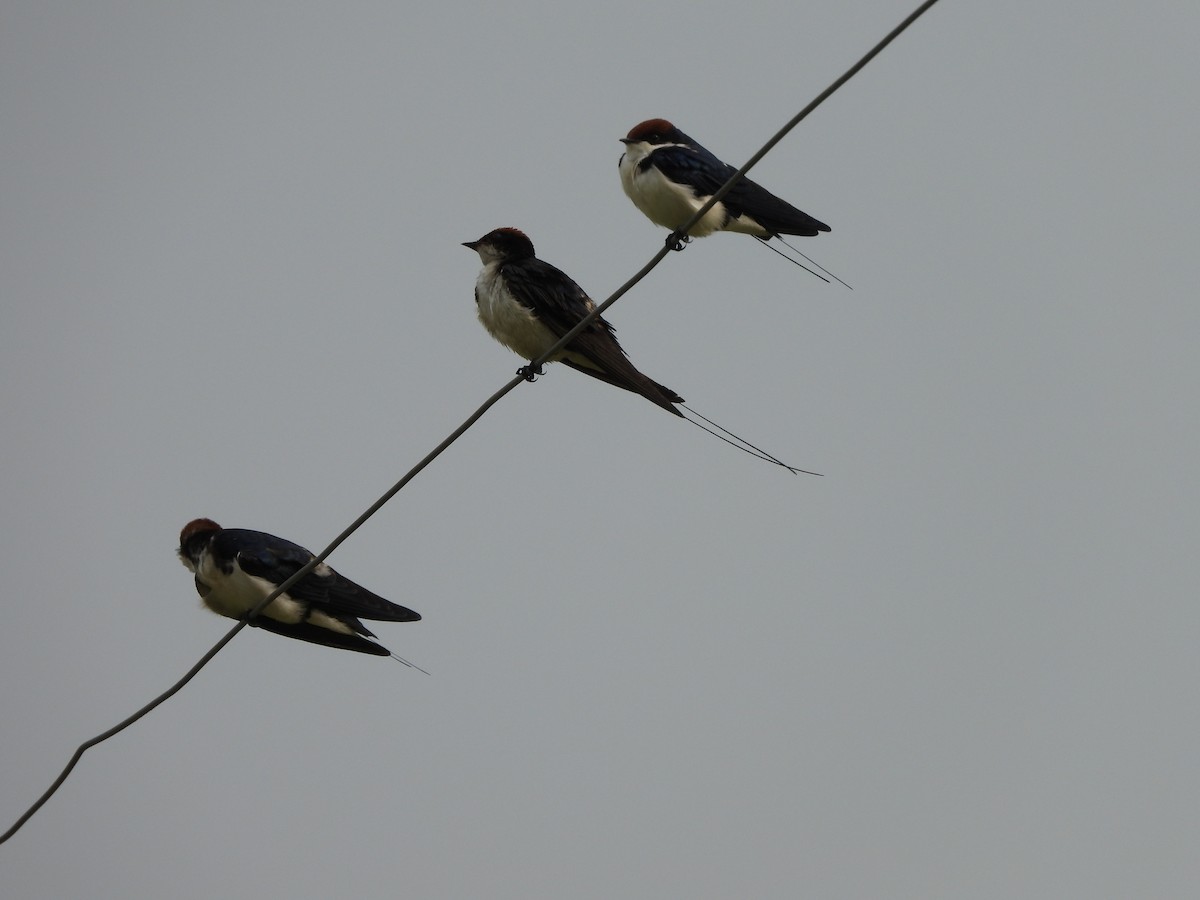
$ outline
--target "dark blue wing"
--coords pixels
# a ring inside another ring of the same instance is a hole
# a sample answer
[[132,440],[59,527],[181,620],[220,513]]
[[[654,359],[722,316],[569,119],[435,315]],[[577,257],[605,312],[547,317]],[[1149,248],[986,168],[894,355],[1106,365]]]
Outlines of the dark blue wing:
[[[510,292],[521,304],[529,308],[558,338],[567,333],[592,310],[594,304],[584,290],[565,273],[540,259],[532,258],[503,264],[501,271]],[[592,367],[580,365],[570,360],[563,360],[564,364],[607,383],[644,396],[652,402],[677,416],[681,415],[672,404],[684,402],[677,393],[640,372],[630,361],[617,340],[613,326],[602,317],[597,317],[570,342],[568,348],[591,363]]]
[[322,645],[380,656],[390,656],[390,650],[361,636],[344,634],[304,622],[296,623],[282,623],[266,617],[258,617],[251,625],[283,636]]
[[227,561],[238,560],[244,570],[251,574],[277,584],[288,578],[312,558],[312,554],[303,547],[281,538],[261,532],[243,529],[224,529],[212,539],[211,548],[213,554],[218,560]]
[[[748,215],[773,234],[787,234],[801,236],[814,236],[820,232],[830,232],[830,227],[786,202],[744,176],[722,200],[726,208],[732,216]],[[723,162],[703,148],[687,148],[679,146],[670,146],[656,149],[642,162],[643,166],[654,165],[673,181],[690,186],[698,198],[710,197],[736,172],[735,168]]]
[[690,186],[697,197],[709,197],[723,185],[736,170],[702,148],[692,148],[680,146],[664,146],[654,150],[639,164],[643,168],[656,167],[672,181]]
[[[311,573],[289,589],[289,595],[335,616],[354,616],[383,621],[418,621],[421,617],[419,613],[389,601],[365,589],[331,569],[325,576]],[[213,554],[219,559],[236,559],[244,572],[276,584],[281,583],[310,561],[314,555],[301,546],[266,533],[242,529],[225,529],[213,539]]]
[[[556,267],[537,258],[529,258],[502,264],[501,270],[505,283],[515,299],[534,312],[537,316],[555,335],[560,337],[572,328],[593,309],[594,304],[584,290],[565,273]],[[615,339],[613,327],[601,317],[597,317],[582,334],[601,333]]]

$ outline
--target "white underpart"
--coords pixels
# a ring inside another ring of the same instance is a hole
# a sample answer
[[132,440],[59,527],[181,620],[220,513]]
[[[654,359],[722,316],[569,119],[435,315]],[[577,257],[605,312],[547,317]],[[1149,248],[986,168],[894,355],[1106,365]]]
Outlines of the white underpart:
[[335,618],[317,610],[312,610],[309,615],[308,622],[313,625],[332,631],[347,634],[358,634],[355,631],[343,622]]
[[[210,554],[204,552],[195,571],[198,580],[212,589],[202,600],[203,604],[214,612],[230,618],[239,619],[255,607],[277,586],[261,577],[249,575],[235,562],[231,573],[227,575],[214,562]],[[294,625],[305,620],[305,606],[285,593],[276,598],[261,614],[277,621]],[[354,633],[346,625],[321,613],[314,612],[309,619],[313,624],[344,633]]]
[[[478,277],[476,285],[477,313],[482,324],[495,339],[525,359],[534,359],[543,353],[557,341],[557,336],[526,307],[513,298],[507,289],[499,272],[500,262],[484,259],[485,264]],[[563,358],[561,353],[555,359]]]
[[[629,144],[619,163],[619,173],[623,189],[638,209],[653,222],[672,231],[678,230],[707,200],[707,196],[697,198],[691,188],[671,181],[653,164],[642,171],[639,164],[655,149],[668,146],[687,146],[678,144],[651,145],[645,142]],[[726,223],[727,211],[723,203],[718,202],[687,232],[694,237],[703,237],[721,229],[764,237],[769,233],[749,216],[733,217]]]

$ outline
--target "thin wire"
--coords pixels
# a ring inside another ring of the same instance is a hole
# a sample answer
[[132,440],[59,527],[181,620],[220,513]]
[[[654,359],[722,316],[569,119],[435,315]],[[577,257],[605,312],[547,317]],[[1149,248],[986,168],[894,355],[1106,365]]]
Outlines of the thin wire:
[[325,560],[332,552],[420,472],[456,440],[499,400],[525,379],[517,377],[511,380],[480,407],[450,435],[408,472],[366,511],[339,535],[323,550],[270,593],[222,638],[173,686],[114,727],[86,741],[78,747],[61,773],[43,794],[0,838],[0,845],[12,837],[50,798],[67,778],[86,750],[116,735],[146,715],[182,689],[211,659],[274,600]]
[[678,244],[685,243],[688,231],[706,215],[711,208],[725,197],[737,182],[790,132],[797,125],[876,56],[932,6],[938,0],[926,0],[922,4],[841,76],[833,82],[774,135],[739,169],[675,232],[668,236],[664,245],[646,265],[564,335],[557,343],[531,364],[535,368],[561,349],[645,276]]
[[716,203],[721,201],[739,180],[789,133],[800,122],[850,79],[934,4],[938,0],[927,0],[913,12],[840,77],[822,92],[784,126],[753,155],[677,232],[668,238],[669,245],[682,239],[687,233]]
[[[116,735],[146,715],[180,690],[227,644],[274,600],[319,565],[337,548],[501,399],[526,379],[523,375],[512,379],[494,394],[444,440],[411,469],[323,550],[271,592],[221,639],[173,686],[114,727],[86,741],[79,746],[61,773],[43,794],[0,838],[0,844],[6,842],[42,807],[64,782],[86,750]],[[938,0],[927,0],[844,74],[836,80],[781,129],[696,212],[673,237],[684,235],[712,206],[723,198],[737,181],[742,177],[793,128],[855,74]],[[673,241],[669,239],[650,261],[538,358],[531,361],[530,368],[535,369],[564,347],[600,315],[648,274],[671,250]]]

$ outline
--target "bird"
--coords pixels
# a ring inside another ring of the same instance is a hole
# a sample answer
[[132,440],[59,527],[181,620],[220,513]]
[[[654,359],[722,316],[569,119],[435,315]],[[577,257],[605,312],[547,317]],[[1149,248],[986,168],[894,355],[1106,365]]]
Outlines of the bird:
[[[626,146],[618,164],[621,186],[637,208],[653,222],[672,231],[667,243],[682,249],[676,233],[737,170],[724,162],[665,119],[655,118],[637,124],[621,142]],[[793,206],[744,176],[688,232],[688,237],[704,237],[720,230],[748,234],[764,240],[783,235],[812,236],[831,230],[829,226]]]
[[[181,531],[177,553],[183,565],[195,575],[195,585],[204,606],[220,615],[241,621],[276,588],[315,557],[310,551],[292,542],[267,533],[243,529],[223,529],[211,519],[201,518],[190,521]],[[383,621],[411,622],[421,620],[421,614],[380,597],[341,575],[323,562],[272,601],[249,625],[299,640],[379,656],[392,656],[388,649],[370,639],[376,637],[357,617]]]
[[[520,229],[504,226],[462,245],[478,253],[483,265],[475,286],[476,311],[482,324],[495,339],[529,361],[538,358],[596,307],[593,301],[579,285],[560,269],[536,257],[533,243]],[[675,391],[647,377],[634,366],[618,342],[612,324],[598,316],[551,359],[617,387],[636,393],[675,415],[683,417],[675,405],[685,402]],[[525,367],[517,371],[528,378],[541,373]]]

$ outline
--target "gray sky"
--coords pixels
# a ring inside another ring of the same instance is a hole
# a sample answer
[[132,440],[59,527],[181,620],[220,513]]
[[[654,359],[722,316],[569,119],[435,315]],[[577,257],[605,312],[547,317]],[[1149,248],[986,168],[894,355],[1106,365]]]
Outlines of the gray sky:
[[[738,235],[716,235],[672,256],[609,314],[634,362],[707,415],[823,478],[793,477],[741,455],[639,399],[560,367],[516,390],[330,559],[337,569],[426,618],[376,628],[384,644],[433,673],[246,630],[178,697],[88,755],[58,794],[0,853],[0,895],[16,898],[394,897],[445,898],[1067,898],[1186,896],[1200,878],[1200,655],[1194,554],[1198,523],[1195,250],[1200,131],[1194,113],[1200,9],[1194,2],[941,4],[767,156],[753,177],[834,228],[801,247],[856,288],[828,287]],[[471,289],[480,263],[458,243],[510,224],[600,299],[645,263],[664,237],[620,193],[617,139],[643,118],[665,116],[736,165],[914,7],[915,0],[849,3],[457,4],[66,4],[8,2],[0,21],[0,380],[5,626],[0,632],[0,829],[42,793],[78,743],[114,724],[177,679],[231,624],[203,610],[174,552],[180,527],[197,515],[322,547],[500,385],[520,363],[475,321]]]

